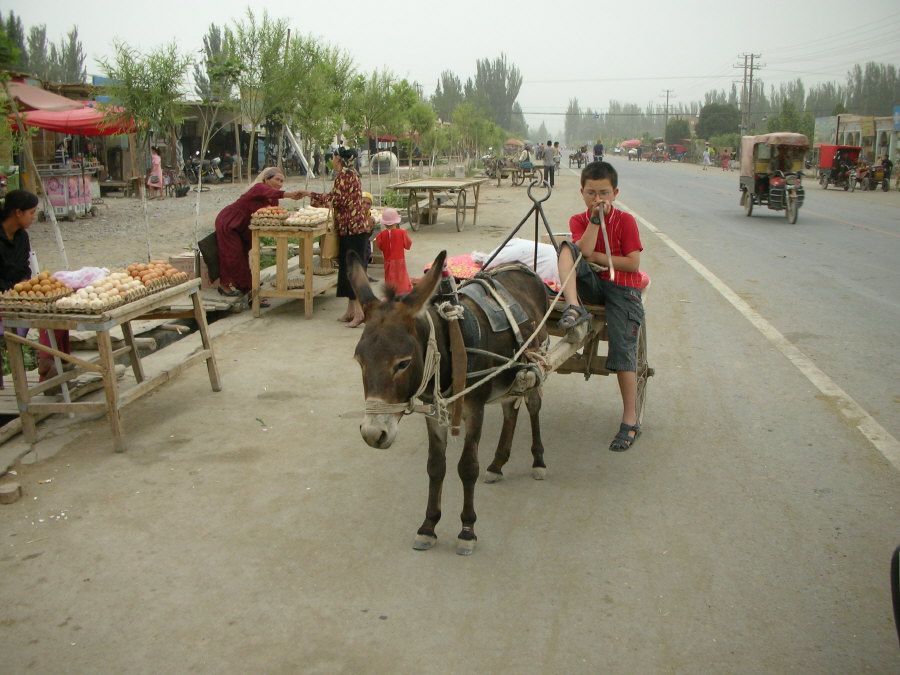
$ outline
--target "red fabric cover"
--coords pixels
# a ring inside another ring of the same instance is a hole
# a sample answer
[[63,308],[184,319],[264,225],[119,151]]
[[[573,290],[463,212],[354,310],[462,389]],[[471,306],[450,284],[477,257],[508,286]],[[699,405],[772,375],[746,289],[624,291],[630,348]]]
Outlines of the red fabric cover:
[[[118,121],[111,123],[111,117],[108,112],[85,106],[76,110],[57,111],[39,110],[19,113],[26,127],[35,127],[61,133],[92,136],[117,135],[135,133],[137,128],[133,120]],[[9,118],[11,126],[17,127],[15,116],[10,114]]]

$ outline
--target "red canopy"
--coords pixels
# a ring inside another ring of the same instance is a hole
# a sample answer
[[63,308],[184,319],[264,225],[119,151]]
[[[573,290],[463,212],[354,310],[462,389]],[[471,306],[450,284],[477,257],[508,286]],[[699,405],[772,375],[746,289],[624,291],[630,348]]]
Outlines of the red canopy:
[[638,139],[634,139],[630,140],[627,140],[620,143],[620,147],[637,147],[641,145],[641,141]]
[[[62,133],[90,136],[116,135],[134,133],[138,130],[133,119],[115,120],[111,110],[100,111],[94,108],[86,106],[76,110],[60,111],[38,110],[20,113],[25,126],[35,127]],[[10,115],[11,123],[16,128],[15,116]],[[121,107],[114,111],[121,112]]]

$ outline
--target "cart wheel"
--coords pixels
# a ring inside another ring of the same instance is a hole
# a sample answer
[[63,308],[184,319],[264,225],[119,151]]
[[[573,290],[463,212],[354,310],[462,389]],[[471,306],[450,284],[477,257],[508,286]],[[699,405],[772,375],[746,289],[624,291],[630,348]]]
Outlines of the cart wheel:
[[753,209],[753,200],[752,196],[746,188],[743,192],[743,203],[745,214],[748,217],[752,215]]
[[466,191],[464,190],[457,193],[456,208],[456,227],[459,232],[463,231],[465,225],[466,215]]
[[418,198],[414,193],[410,193],[408,197],[407,209],[410,226],[413,231],[419,231],[421,225],[420,220],[420,212],[418,204]]
[[796,198],[789,194],[787,198],[786,208],[785,210],[787,219],[790,224],[795,224],[798,216],[798,207]]
[[647,352],[646,321],[640,328],[637,349],[637,363],[636,376],[637,380],[636,399],[637,425],[641,425],[643,421],[645,409],[648,378],[654,375],[654,369],[648,366]]

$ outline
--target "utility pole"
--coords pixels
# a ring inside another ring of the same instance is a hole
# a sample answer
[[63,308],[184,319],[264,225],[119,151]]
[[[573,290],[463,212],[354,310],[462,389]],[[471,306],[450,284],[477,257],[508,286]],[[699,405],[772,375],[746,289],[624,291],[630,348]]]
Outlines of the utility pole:
[[[669,102],[670,94],[673,94],[674,90],[666,89],[664,93],[666,100],[665,112],[663,134],[662,133],[664,145],[666,145],[666,137],[665,139],[667,128],[668,120]],[[662,97],[662,94],[659,96]]]
[[762,54],[746,53],[737,56],[743,59],[743,64],[738,63],[733,66],[735,68],[742,68],[743,72],[741,102],[741,125],[740,132],[743,136],[750,128],[752,123],[751,118],[753,79],[753,72],[760,69],[765,66],[755,61],[761,57]]

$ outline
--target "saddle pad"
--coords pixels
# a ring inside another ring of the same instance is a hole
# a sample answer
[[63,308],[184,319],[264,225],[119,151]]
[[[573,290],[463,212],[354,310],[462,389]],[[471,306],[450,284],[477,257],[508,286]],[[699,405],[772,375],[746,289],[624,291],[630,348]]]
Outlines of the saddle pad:
[[[493,332],[501,332],[512,329],[505,311],[484,286],[485,281],[477,279],[465,284],[459,289],[459,293],[465,295],[474,301],[484,312],[488,318],[491,328]],[[497,293],[509,307],[515,321],[520,325],[527,322],[528,318],[521,306],[510,294],[506,288],[497,281],[493,279],[492,284]]]

